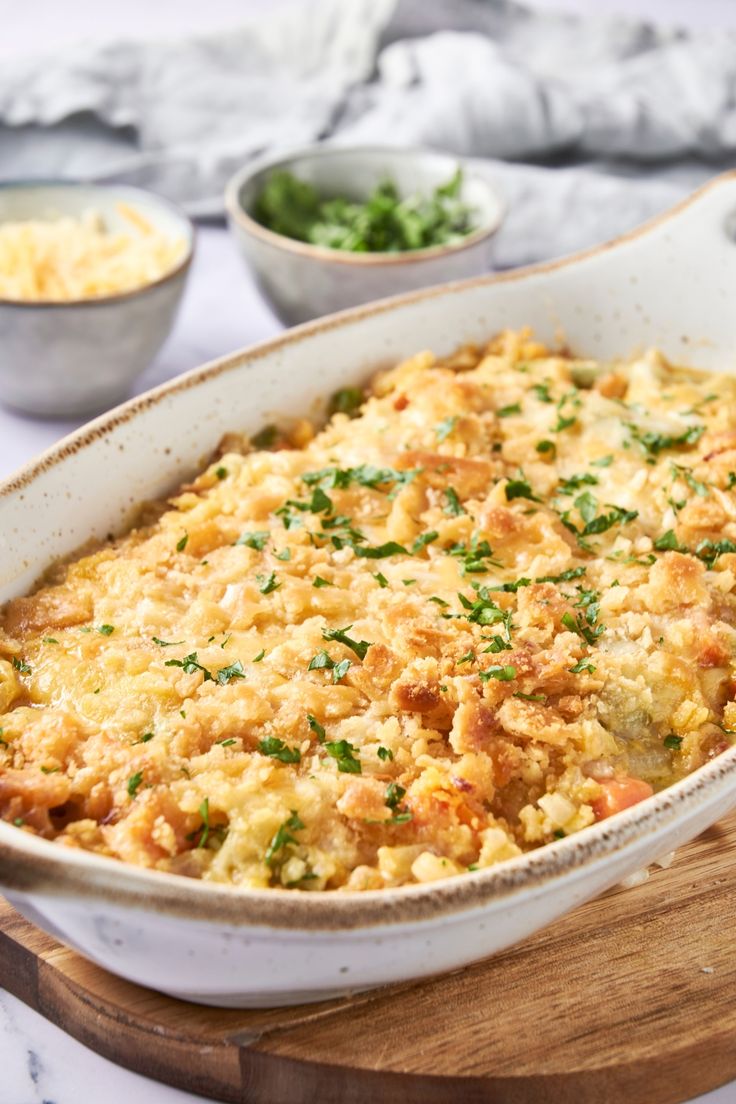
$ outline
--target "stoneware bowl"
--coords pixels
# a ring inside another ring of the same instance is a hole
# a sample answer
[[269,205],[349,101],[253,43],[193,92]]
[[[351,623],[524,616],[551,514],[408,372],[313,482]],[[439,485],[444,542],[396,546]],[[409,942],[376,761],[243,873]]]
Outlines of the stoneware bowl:
[[[655,345],[676,361],[736,373],[736,248],[728,223],[736,208],[736,173],[724,176],[669,214],[616,242],[560,262],[415,293],[313,323],[199,369],[111,412],[60,443],[0,487],[0,602],[27,590],[51,562],[125,524],[133,503],[163,495],[194,472],[227,430],[253,431],[266,422],[324,410],[324,398],[337,388],[363,382],[374,369],[426,347],[445,355],[461,342],[482,342],[501,328],[532,325],[542,341],[565,340],[579,354],[605,359]],[[296,1003],[452,969],[506,948],[692,838],[736,805],[736,746],[664,791],[599,824],[498,866],[438,882],[381,891],[312,893],[286,890],[239,890],[129,866],[100,855],[64,848],[0,821],[0,888],[26,917],[113,973],[170,994],[200,1002],[243,1007]]]
[[455,157],[429,151],[374,147],[352,148],[313,147],[307,150],[249,166],[236,174],[226,187],[225,202],[229,225],[267,300],[284,323],[291,325],[390,295],[489,272],[491,239],[502,219],[503,209],[500,197],[491,182],[474,167],[464,164],[461,198],[473,208],[476,229],[457,243],[398,253],[354,253],[307,244],[273,232],[256,222],[252,214],[260,192],[273,170],[287,170],[315,187],[319,194],[362,200],[384,179],[394,180],[401,196],[428,195],[438,186],[450,180],[461,162]]
[[193,251],[194,229],[186,215],[167,200],[141,189],[108,184],[94,185],[70,182],[26,182],[0,183],[0,222],[80,215],[93,208],[114,231],[129,228],[116,209],[121,201],[135,208],[158,229],[187,243],[185,255],[173,269],[138,290],[97,298],[62,302],[22,302],[0,299],[0,401],[13,408],[47,417],[66,417],[94,413],[120,402],[129,392],[132,381],[148,366],[170,332],[185,284]]

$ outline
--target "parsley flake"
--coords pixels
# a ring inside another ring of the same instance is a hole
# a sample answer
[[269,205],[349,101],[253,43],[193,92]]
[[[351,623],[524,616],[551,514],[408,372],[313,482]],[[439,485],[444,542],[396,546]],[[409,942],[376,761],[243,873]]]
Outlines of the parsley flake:
[[301,762],[301,753],[298,747],[290,747],[281,739],[270,736],[259,741],[258,748],[259,752],[264,755],[278,760],[286,764],[294,764]]
[[259,551],[263,550],[269,538],[270,534],[268,530],[245,532],[235,541],[235,545],[244,545]]
[[143,775],[140,771],[133,774],[127,781],[127,792],[130,797],[134,799],[143,779]]
[[329,755],[336,760],[338,771],[344,773],[360,774],[362,771],[360,760],[355,753],[357,749],[349,742],[345,739],[337,741],[331,741],[325,742],[323,746]]

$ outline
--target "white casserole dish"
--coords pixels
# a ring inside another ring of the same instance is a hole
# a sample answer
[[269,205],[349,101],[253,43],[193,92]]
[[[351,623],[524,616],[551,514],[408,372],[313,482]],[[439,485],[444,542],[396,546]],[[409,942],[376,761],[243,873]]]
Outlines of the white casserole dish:
[[[113,411],[59,444],[0,488],[0,602],[27,590],[48,563],[71,552],[88,539],[122,527],[136,503],[165,493],[201,465],[226,430],[255,430],[267,422],[307,412],[319,416],[324,399],[336,388],[361,381],[377,368],[426,346],[443,355],[461,342],[482,341],[499,328],[532,325],[541,340],[565,339],[576,352],[603,359],[656,345],[674,360],[724,372],[736,372],[736,315],[730,303],[736,283],[736,246],[730,232],[736,205],[736,173],[716,180],[683,205],[626,238],[562,262],[423,291],[311,323],[255,348],[221,359]],[[736,805],[736,747],[671,788],[596,826],[496,867],[428,885],[372,892],[311,894],[286,890],[240,891],[135,868],[97,855],[65,850],[0,821],[0,887],[25,916],[93,960],[123,977],[185,999],[239,1007],[295,1003],[456,968],[515,942],[696,835]]]

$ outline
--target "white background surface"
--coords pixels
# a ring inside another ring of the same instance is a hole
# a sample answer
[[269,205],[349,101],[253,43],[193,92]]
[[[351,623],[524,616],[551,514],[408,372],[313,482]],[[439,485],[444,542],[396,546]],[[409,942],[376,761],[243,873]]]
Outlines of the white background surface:
[[[0,1104],[165,1104],[193,1104],[201,1098],[182,1093],[120,1069],[79,1045],[0,989]],[[80,38],[167,36],[226,27],[290,0],[128,0],[121,5],[91,0],[23,0],[0,0],[0,60],[22,53],[56,48]],[[223,228],[200,229],[196,256],[182,310],[174,332],[156,360],[140,380],[139,391],[233,349],[276,334],[280,326],[258,296]],[[538,7],[587,12],[617,12],[703,27],[736,27],[736,0],[575,0],[533,0]],[[0,409],[0,479],[73,428],[73,424],[26,418]],[[699,1099],[702,1104],[735,1104],[735,1083]]]

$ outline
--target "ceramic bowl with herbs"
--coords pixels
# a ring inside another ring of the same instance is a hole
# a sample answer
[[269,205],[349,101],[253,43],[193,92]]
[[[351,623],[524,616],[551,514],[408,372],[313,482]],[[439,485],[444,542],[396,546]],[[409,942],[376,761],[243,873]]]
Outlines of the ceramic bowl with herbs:
[[492,183],[477,170],[451,156],[422,150],[317,147],[262,163],[238,171],[227,186],[225,200],[230,227],[263,292],[282,322],[293,324],[399,292],[484,273],[490,268],[490,242],[502,219],[503,205]]

